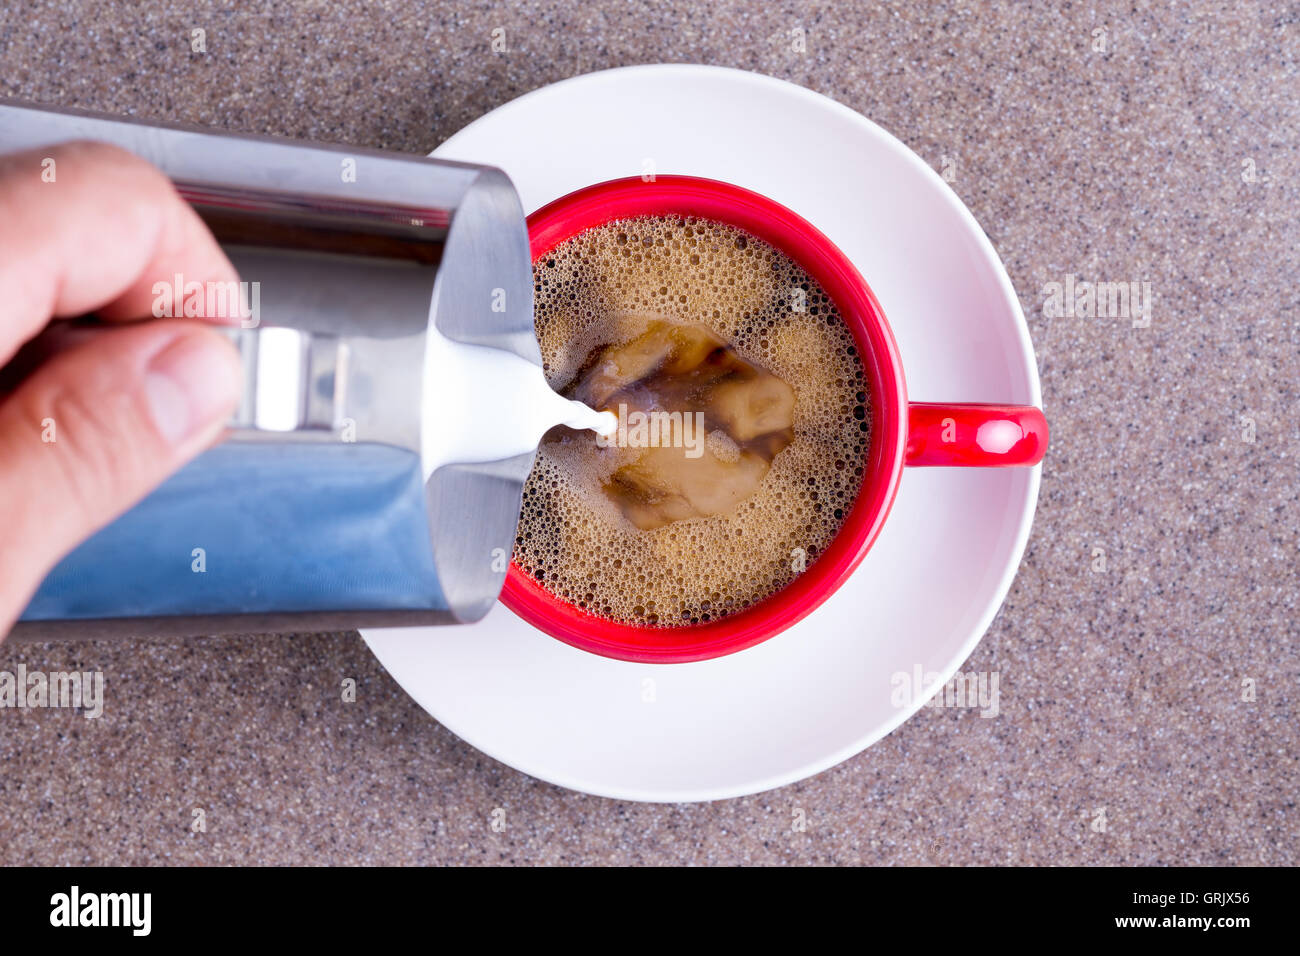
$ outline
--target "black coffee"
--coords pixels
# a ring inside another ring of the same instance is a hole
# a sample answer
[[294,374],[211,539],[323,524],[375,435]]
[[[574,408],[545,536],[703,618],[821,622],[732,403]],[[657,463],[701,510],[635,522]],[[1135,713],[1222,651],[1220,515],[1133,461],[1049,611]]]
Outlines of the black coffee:
[[597,615],[627,623],[678,626],[713,620],[752,605],[781,589],[820,555],[837,532],[857,493],[870,437],[866,385],[853,336],[822,289],[798,265],[766,243],[732,226],[691,218],[645,217],[609,223],[567,240],[534,266],[536,327],[549,382],[558,391],[620,416],[620,431],[608,440],[562,428],[547,434],[525,488],[515,554],[520,566],[554,594]]

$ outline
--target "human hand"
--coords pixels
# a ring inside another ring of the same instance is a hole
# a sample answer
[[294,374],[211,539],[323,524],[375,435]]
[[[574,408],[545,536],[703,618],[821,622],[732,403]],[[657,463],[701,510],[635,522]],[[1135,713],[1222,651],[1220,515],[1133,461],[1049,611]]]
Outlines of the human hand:
[[50,569],[79,542],[135,504],[167,476],[218,438],[238,399],[241,368],[234,348],[200,319],[150,318],[154,282],[171,282],[176,274],[200,283],[237,281],[236,271],[199,218],[162,173],[135,155],[103,144],[75,143],[0,157],[0,369],[53,320],[96,313],[108,326],[45,359],[0,400],[0,640],[8,631]]

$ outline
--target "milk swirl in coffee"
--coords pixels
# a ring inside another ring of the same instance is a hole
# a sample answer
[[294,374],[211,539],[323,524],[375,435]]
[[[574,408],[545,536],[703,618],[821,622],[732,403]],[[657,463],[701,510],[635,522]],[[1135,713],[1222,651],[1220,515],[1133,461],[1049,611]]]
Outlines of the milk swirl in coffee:
[[859,489],[870,436],[867,389],[854,338],[820,286],[798,265],[768,244],[732,226],[693,218],[640,217],[593,228],[561,244],[534,265],[536,328],[549,384],[567,397],[619,414],[620,430],[607,438],[559,427],[546,434],[525,489],[514,557],[522,569],[555,595],[598,616],[627,623],[669,627],[713,621],[772,596],[821,555],[840,527]]

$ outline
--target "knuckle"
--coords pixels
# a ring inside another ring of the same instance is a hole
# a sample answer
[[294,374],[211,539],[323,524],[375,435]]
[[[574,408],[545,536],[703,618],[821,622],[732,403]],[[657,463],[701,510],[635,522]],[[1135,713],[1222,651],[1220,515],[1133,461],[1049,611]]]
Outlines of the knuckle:
[[142,159],[121,147],[106,142],[86,139],[67,142],[54,147],[52,155],[88,165],[103,166],[113,165],[134,167],[138,166],[148,168],[148,164]]
[[90,140],[81,140],[58,145],[51,153],[59,165],[61,178],[94,190],[106,200],[126,205],[131,212],[144,211],[161,196],[173,192],[169,179],[153,165],[141,157],[113,144]]

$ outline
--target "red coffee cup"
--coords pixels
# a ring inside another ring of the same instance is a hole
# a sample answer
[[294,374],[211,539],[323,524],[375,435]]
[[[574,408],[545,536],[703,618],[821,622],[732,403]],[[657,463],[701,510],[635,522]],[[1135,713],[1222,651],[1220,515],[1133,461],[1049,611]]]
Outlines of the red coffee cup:
[[630,178],[593,185],[558,199],[528,217],[533,262],[579,233],[617,219],[670,215],[695,217],[733,225],[771,244],[801,266],[829,295],[857,341],[871,397],[871,437],[860,491],[839,532],[822,554],[785,588],[739,613],[696,625],[647,628],[603,619],[555,597],[512,562],[500,598],[512,611],[544,632],[575,647],[611,658],[648,663],[680,663],[712,659],[750,647],[785,630],[812,612],[849,578],[875,541],[890,510],[905,466],[1005,467],[1037,465],[1046,451],[1049,427],[1038,408],[995,404],[908,403],[900,355],[882,310],[865,280],[845,255],[805,219],[761,195],[727,183],[687,176],[660,176],[652,181]]

